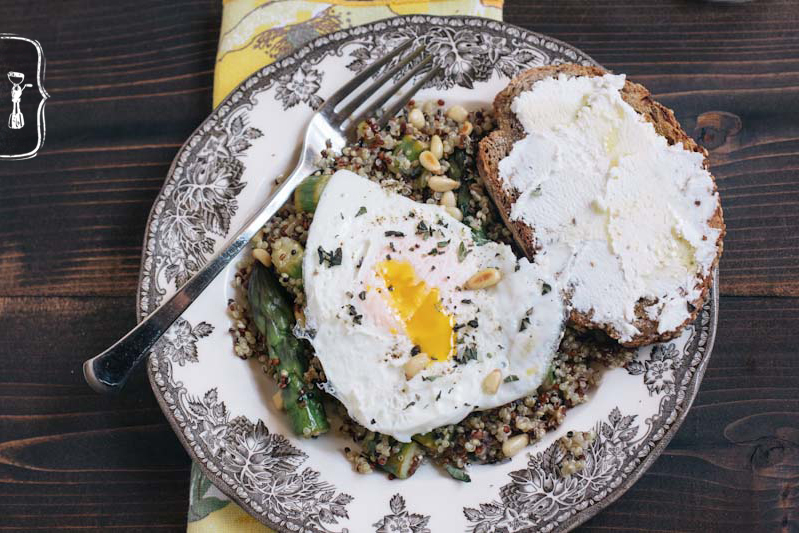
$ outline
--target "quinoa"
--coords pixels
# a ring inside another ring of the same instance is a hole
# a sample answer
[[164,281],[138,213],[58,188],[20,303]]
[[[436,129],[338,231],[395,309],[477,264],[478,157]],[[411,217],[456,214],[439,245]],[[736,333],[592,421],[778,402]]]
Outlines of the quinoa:
[[[440,174],[448,174],[454,164],[461,170],[456,205],[464,223],[490,240],[510,245],[522,256],[489,196],[475,166],[475,151],[479,140],[496,127],[491,111],[449,112],[441,99],[418,105],[412,102],[383,128],[370,120],[359,125],[357,142],[336,153],[329,149],[323,150],[317,160],[314,176],[328,176],[344,168],[378,183],[383,187],[418,202],[443,205],[453,199],[426,186],[433,173],[422,167],[417,157],[410,161],[400,143],[415,141],[419,149],[430,150],[434,136],[441,140]],[[425,435],[422,451],[432,462],[461,469],[470,464],[494,463],[508,460],[503,451],[503,444],[511,438],[526,434],[528,443],[536,442],[563,423],[567,410],[587,401],[589,391],[597,385],[603,367],[613,368],[625,365],[633,359],[636,351],[624,348],[603,334],[567,328],[546,380],[536,393],[496,408],[472,413],[459,423],[438,428]],[[254,262],[251,258],[240,263],[233,281],[238,297],[228,303],[235,354],[242,358],[257,358],[265,372],[272,375],[275,367],[262,350],[263,340],[250,318],[244,289]],[[340,429],[358,444],[370,441],[369,451],[362,445],[362,452],[346,448],[345,455],[359,473],[368,473],[386,463],[389,457],[400,450],[401,444],[391,437],[370,432],[351,419],[339,402],[332,400],[343,421]],[[272,254],[279,238],[290,238],[305,247],[313,214],[297,210],[290,199],[251,241],[252,246]],[[582,470],[585,449],[594,439],[593,433],[569,433],[559,441],[565,453],[560,469],[563,476]],[[283,273],[277,277],[293,298],[296,316],[300,325],[305,321],[302,312],[305,301],[301,280]],[[305,380],[311,384],[322,384],[327,380],[319,359],[311,354]],[[422,110],[424,124],[415,111],[415,126],[408,118],[412,109]]]

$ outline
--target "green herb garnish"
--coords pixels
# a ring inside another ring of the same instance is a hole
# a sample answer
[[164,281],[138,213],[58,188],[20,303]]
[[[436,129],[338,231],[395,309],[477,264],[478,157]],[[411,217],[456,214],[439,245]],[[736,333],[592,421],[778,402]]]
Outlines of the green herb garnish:
[[472,250],[467,250],[467,249],[465,245],[462,241],[459,245],[457,252],[457,257],[459,262],[462,262],[471,251]]

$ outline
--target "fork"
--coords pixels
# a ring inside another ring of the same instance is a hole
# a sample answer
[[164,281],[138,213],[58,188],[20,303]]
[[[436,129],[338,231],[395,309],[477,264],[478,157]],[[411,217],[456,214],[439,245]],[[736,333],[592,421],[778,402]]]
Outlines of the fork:
[[[292,172],[247,222],[239,232],[227,242],[223,249],[166,301],[117,342],[103,352],[84,363],[84,378],[96,392],[109,393],[120,391],[136,367],[152,349],[158,340],[201,293],[250,241],[263,226],[286,202],[300,183],[316,170],[313,162],[323,149],[341,151],[349,140],[355,141],[358,123],[373,115],[377,115],[377,123],[381,128],[406,105],[417,91],[440,72],[440,68],[433,65],[431,56],[424,54],[424,47],[420,46],[403,56],[412,46],[414,40],[408,40],[400,45],[395,51],[376,61],[328,98],[312,117],[305,133],[300,159]],[[382,106],[394,96],[416,75],[430,64],[430,70],[381,113]],[[367,87],[357,92],[369,79],[396,58],[400,58],[395,66],[389,68]],[[380,90],[407,66],[413,64],[411,68],[388,88]]]

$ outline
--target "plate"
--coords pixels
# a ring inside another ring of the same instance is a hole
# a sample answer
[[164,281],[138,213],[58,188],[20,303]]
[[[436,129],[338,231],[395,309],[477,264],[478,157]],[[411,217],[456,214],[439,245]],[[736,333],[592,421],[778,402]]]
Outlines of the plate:
[[[607,371],[588,402],[569,411],[563,426],[504,464],[470,467],[471,484],[455,481],[428,465],[406,481],[391,481],[384,475],[357,475],[342,452],[352,442],[335,432],[315,440],[297,439],[270,401],[276,386],[261,371],[258,362],[238,359],[234,354],[226,303],[234,297],[232,265],[194,302],[155,347],[147,366],[154,394],[186,450],[217,487],[262,522],[281,532],[403,531],[408,533],[459,531],[566,531],[587,520],[621,495],[659,455],[683,419],[695,395],[712,348],[717,312],[717,283],[697,320],[672,342],[645,347],[627,367]],[[566,62],[597,64],[583,52],[557,40],[485,18],[408,16],[373,23],[321,37],[248,78],[206,119],[179,151],[150,215],[146,233],[138,297],[138,316],[143,318],[201,266],[246,219],[273,187],[275,177],[290,170],[297,156],[302,131],[316,106],[358,71],[409,37],[425,45],[446,72],[416,98],[443,98],[449,103],[486,107],[508,80],[524,68]],[[564,479],[558,473],[559,448],[555,440],[569,430],[596,431],[597,437],[586,453],[586,468]]]

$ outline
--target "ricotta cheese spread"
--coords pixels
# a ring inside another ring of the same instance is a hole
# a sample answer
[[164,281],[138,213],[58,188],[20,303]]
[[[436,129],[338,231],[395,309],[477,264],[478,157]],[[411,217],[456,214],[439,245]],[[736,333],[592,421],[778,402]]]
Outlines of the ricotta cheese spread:
[[647,317],[658,324],[659,334],[678,328],[691,315],[687,303],[697,299],[701,292],[697,276],[707,276],[717,255],[717,240],[720,231],[708,225],[720,202],[711,175],[703,168],[703,156],[678,144],[671,145],[620,96],[626,77],[608,74],[601,77],[568,77],[564,75],[539,81],[513,100],[511,107],[527,134],[498,165],[503,188],[518,195],[509,217],[533,228],[538,262],[546,262],[571,292],[571,306],[578,311],[591,314],[593,322],[612,326],[624,343],[637,335],[635,305],[642,300]]

